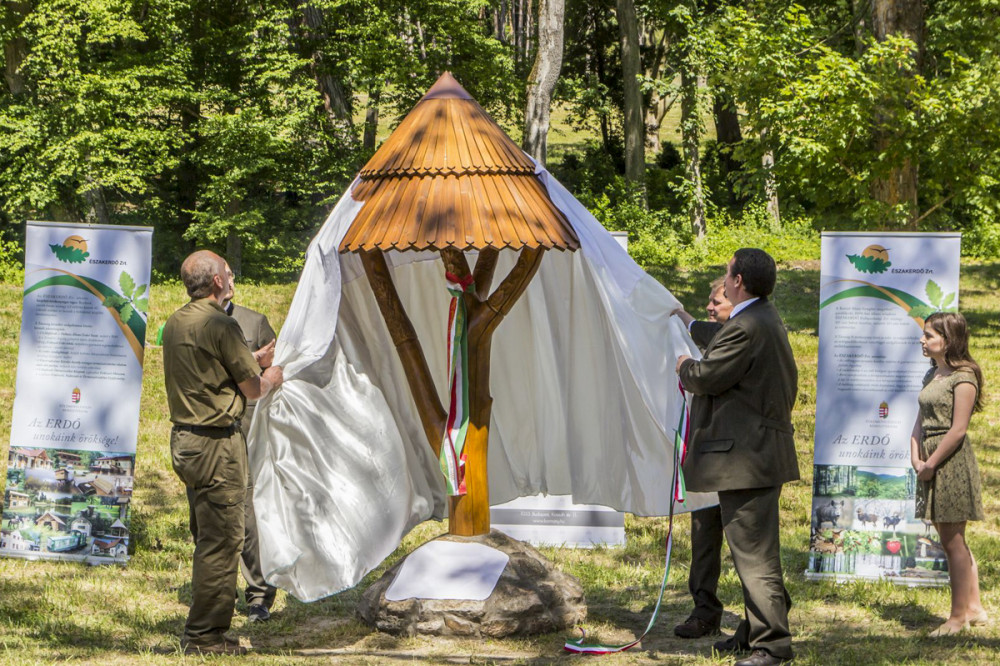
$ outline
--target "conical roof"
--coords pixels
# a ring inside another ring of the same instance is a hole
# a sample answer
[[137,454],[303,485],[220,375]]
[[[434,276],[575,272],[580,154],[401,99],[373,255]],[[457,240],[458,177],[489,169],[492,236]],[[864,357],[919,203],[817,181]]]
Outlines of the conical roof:
[[448,72],[442,75],[362,169],[351,197],[364,202],[341,244],[340,252],[371,250],[439,250],[452,246],[464,251],[492,247],[499,249],[539,248],[576,250],[580,243],[571,225],[550,199],[529,157],[515,144]]

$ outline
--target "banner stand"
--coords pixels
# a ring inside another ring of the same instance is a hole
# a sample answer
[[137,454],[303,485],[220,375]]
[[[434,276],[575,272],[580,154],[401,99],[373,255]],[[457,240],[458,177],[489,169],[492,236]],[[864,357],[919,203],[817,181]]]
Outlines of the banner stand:
[[94,564],[127,562],[129,555],[131,509],[149,295],[152,228],[44,222],[27,222],[25,249],[25,281],[14,407],[0,530],[0,555],[34,559],[72,560]]
[[887,580],[909,586],[947,585],[947,559],[931,524],[915,517],[916,475],[910,463],[910,436],[918,412],[917,397],[930,365],[919,344],[925,318],[936,311],[958,309],[960,233],[841,233],[823,232],[822,240],[816,416],[810,550],[806,578],[810,580]]

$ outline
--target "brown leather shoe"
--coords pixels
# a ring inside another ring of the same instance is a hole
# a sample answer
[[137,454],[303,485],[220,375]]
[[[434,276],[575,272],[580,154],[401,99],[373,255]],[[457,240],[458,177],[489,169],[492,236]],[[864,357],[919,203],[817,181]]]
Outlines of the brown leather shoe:
[[676,636],[687,639],[694,639],[712,635],[712,636],[720,634],[720,620],[713,623],[694,616],[690,616],[681,624],[674,626],[674,632]]
[[206,645],[186,644],[183,651],[187,655],[210,654],[215,654],[239,656],[245,655],[248,651],[248,649],[229,639],[224,639],[223,642]]

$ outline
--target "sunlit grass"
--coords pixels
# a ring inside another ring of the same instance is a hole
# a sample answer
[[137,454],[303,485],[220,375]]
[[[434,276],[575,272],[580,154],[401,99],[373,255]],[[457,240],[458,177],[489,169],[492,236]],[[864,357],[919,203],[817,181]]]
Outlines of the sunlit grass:
[[[65,661],[101,664],[178,663],[178,641],[190,599],[190,540],[183,489],[170,468],[161,350],[151,345],[147,350],[141,409],[133,521],[135,553],[127,566],[88,567],[76,564],[0,559],[0,663],[32,664]],[[956,638],[933,642],[925,635],[947,615],[949,598],[947,589],[908,589],[885,583],[818,584],[804,579],[808,545],[818,317],[818,263],[783,269],[775,301],[787,321],[800,372],[799,399],[793,414],[802,480],[786,486],[782,498],[782,550],[787,582],[794,602],[791,617],[798,663],[828,666],[855,664],[994,664],[1000,661],[1000,631],[993,625]],[[494,641],[398,638],[370,631],[353,614],[362,590],[402,556],[447,529],[443,523],[427,522],[408,535],[399,549],[357,588],[309,605],[279,592],[273,622],[254,627],[237,615],[233,632],[257,650],[241,662],[257,664],[310,663],[380,664],[415,663],[542,664],[579,658],[562,656],[562,634]],[[611,643],[631,641],[648,622],[662,578],[666,519],[626,517],[627,546],[586,550],[543,549],[547,556],[583,582],[589,604],[588,632],[593,638]],[[1000,290],[1000,263],[965,264],[961,286],[962,307],[974,329],[973,352],[983,366],[992,400],[986,411],[974,417],[971,431],[984,478],[986,521],[970,525],[969,538],[979,563],[984,600],[995,616],[1000,612],[1000,494],[1000,454],[996,445],[1000,438],[1000,319],[994,295]],[[711,659],[711,639],[684,641],[673,637],[671,629],[690,609],[686,585],[690,554],[689,519],[681,515],[676,521],[674,558],[659,622],[637,651],[601,660],[611,664],[730,664],[732,659]],[[9,440],[20,313],[20,286],[0,284],[0,438]],[[653,271],[693,312],[700,311],[708,283],[722,272],[722,265],[694,269]],[[239,286],[238,301],[266,313],[276,329],[282,323],[296,285]],[[148,338],[186,298],[178,285],[153,285]],[[732,630],[742,609],[739,581],[726,559],[719,593],[728,610],[723,625]]]

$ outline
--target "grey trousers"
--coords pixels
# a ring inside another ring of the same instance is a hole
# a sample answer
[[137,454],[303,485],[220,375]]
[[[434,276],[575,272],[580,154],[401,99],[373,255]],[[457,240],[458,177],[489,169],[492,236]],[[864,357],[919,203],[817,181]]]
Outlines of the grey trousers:
[[788,659],[793,657],[788,619],[791,601],[783,582],[780,554],[779,521],[779,500],[781,489],[774,487],[719,492],[721,516],[725,534],[743,590],[745,610],[745,618],[737,629],[735,638],[739,643],[752,649],[763,649],[775,657]]
[[259,540],[253,500],[253,478],[248,478],[245,506],[245,516],[244,543],[240,563],[243,576],[246,581],[245,596],[247,605],[261,605],[270,610],[276,595],[276,588],[265,581],[262,570],[259,553]]
[[[245,535],[240,564],[241,571],[246,582],[245,597],[246,605],[261,605],[268,609],[272,607],[276,594],[276,588],[268,584],[264,578],[259,555],[259,542],[256,517],[253,501],[253,479],[248,475],[245,503]],[[242,433],[247,437],[256,403],[248,405],[244,418],[241,423]]]

